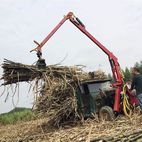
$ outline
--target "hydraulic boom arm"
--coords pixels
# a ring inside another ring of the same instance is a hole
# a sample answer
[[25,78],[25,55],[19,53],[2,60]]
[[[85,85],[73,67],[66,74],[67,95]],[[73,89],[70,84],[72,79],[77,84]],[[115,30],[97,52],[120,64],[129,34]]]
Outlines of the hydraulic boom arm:
[[115,82],[116,83],[112,84],[116,89],[115,95],[114,110],[115,112],[119,112],[120,102],[120,93],[122,90],[123,82],[123,78],[120,71],[120,67],[118,61],[118,59],[114,56],[112,52],[111,52],[104,46],[93,36],[86,30],[85,25],[78,19],[80,18],[75,17],[73,13],[71,12],[69,12],[59,23],[47,36],[40,44],[38,42],[34,41],[38,46],[32,50],[31,49],[31,53],[33,51],[41,52],[41,49],[44,45],[53,35],[64,23],[66,20],[70,20],[71,24],[72,23],[82,32],[91,40],[105,53],[107,54],[110,62],[111,68]]

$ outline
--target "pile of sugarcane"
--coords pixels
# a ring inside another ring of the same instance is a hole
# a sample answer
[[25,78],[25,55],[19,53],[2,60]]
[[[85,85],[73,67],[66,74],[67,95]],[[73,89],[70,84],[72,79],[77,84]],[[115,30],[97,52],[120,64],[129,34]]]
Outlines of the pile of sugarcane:
[[60,126],[58,125],[65,123],[63,122],[71,121],[75,122],[77,119],[81,119],[82,115],[78,113],[77,108],[76,92],[76,88],[83,80],[96,79],[96,78],[101,79],[105,79],[106,77],[104,73],[103,74],[103,78],[102,75],[99,70],[99,74],[93,72],[91,74],[86,72],[82,70],[82,66],[70,66],[72,67],[57,65],[49,65],[42,69],[40,69],[36,66],[32,65],[25,65],[20,63],[16,63],[5,59],[3,64],[2,65],[3,71],[3,75],[1,79],[3,79],[4,80],[3,85],[10,85],[14,83],[17,83],[25,81],[25,82],[34,81],[33,85],[36,89],[35,92],[37,95],[34,105],[34,110],[38,116],[40,116],[50,118],[49,121],[50,124],[56,126]]
[[80,119],[81,119],[81,115],[78,113],[77,108],[77,104],[75,88],[74,84],[69,83],[65,83],[61,81],[58,85],[54,86],[50,91],[48,90],[44,92],[43,96],[41,96],[37,99],[34,110],[38,115],[42,117],[43,116],[48,118],[49,119],[48,124],[51,126],[58,126],[58,128],[61,124],[65,124],[69,122],[75,122]]

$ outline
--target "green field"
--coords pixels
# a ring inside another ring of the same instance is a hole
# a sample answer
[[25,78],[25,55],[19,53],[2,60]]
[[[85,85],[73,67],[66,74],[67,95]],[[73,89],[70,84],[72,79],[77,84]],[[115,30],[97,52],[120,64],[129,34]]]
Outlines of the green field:
[[31,120],[35,118],[33,113],[31,109],[27,108],[16,108],[11,111],[7,113],[1,114],[0,117],[0,124],[4,125],[9,124],[14,124],[21,121],[27,121]]

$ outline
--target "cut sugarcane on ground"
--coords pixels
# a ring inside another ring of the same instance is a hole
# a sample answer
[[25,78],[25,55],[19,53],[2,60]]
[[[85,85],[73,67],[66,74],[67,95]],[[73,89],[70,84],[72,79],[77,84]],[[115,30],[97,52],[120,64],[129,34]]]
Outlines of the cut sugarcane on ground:
[[18,123],[14,125],[0,126],[0,141],[3,142],[55,142],[102,142],[99,140],[103,140],[107,142],[136,142],[134,141],[141,142],[142,140],[142,116],[137,114],[135,114],[129,119],[125,117],[121,116],[116,120],[111,122],[98,122],[94,120],[88,120],[86,121],[82,124],[70,125],[62,127],[58,129],[52,128],[46,126],[47,119],[40,119],[32,121],[26,122]]

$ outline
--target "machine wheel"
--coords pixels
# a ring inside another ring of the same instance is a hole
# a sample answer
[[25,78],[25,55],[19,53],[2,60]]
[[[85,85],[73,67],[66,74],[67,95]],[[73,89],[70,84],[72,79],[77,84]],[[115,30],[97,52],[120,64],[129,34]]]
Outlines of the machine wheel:
[[115,117],[114,113],[112,108],[108,106],[104,106],[100,109],[99,114],[99,118],[102,122],[104,120],[107,121],[112,121]]

